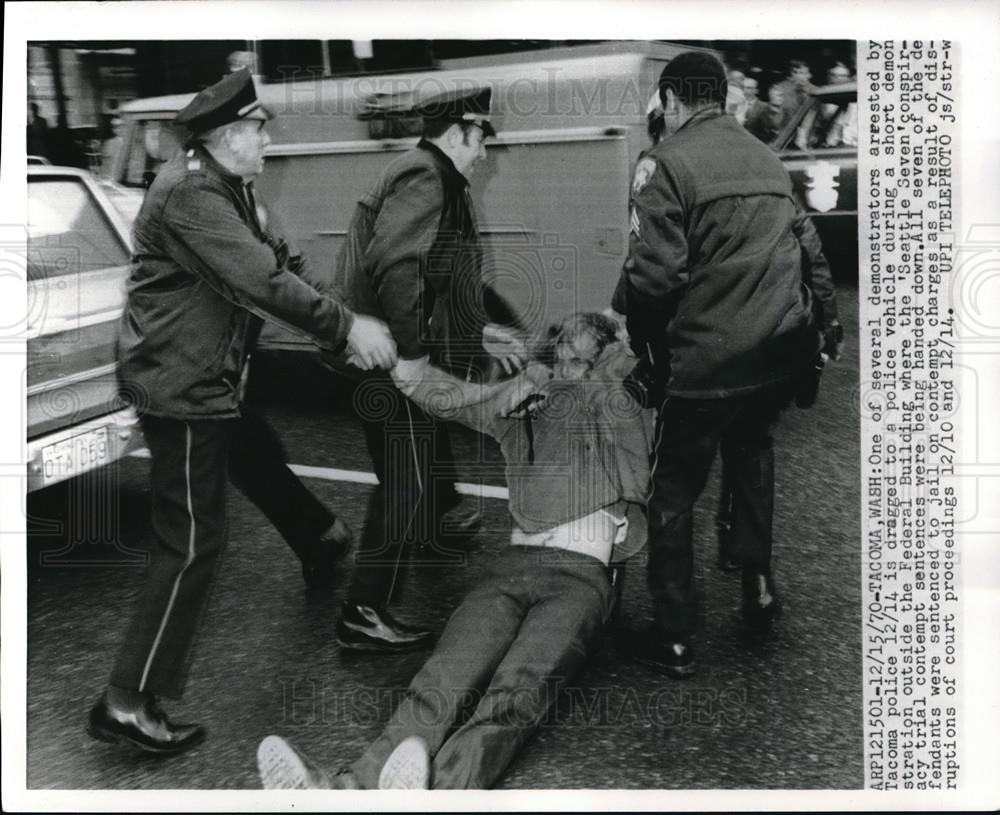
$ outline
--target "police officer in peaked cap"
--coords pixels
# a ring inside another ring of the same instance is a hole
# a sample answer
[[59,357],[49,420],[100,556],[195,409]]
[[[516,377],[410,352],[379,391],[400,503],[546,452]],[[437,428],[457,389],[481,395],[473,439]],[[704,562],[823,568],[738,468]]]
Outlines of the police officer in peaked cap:
[[309,586],[329,585],[336,561],[350,541],[350,530],[305,489],[287,466],[279,440],[243,400],[249,360],[264,320],[274,320],[332,353],[345,352],[363,369],[390,368],[396,361],[396,346],[382,321],[358,314],[311,284],[304,259],[261,220],[252,181],[263,170],[268,112],[260,105],[250,72],[243,68],[201,92],[175,118],[192,135],[185,150],[164,165],[149,188],[134,225],[134,253],[118,344],[120,392],[137,410],[151,456],[152,527],[156,543],[143,588],[104,695],[91,711],[87,730],[97,739],[130,744],[154,754],[180,753],[203,739],[205,730],[197,724],[173,724],[159,707],[158,697],[180,698],[187,678],[192,648],[226,542],[226,492],[229,479],[257,505],[296,551]]
[[[482,279],[482,248],[468,181],[474,166],[486,156],[484,141],[496,133],[490,120],[491,88],[456,89],[420,101],[412,110],[424,120],[420,143],[388,165],[358,204],[334,272],[335,287],[352,309],[386,320],[402,360],[393,373],[397,380],[420,376],[430,364],[469,380],[479,377],[484,367],[483,330],[489,322],[488,293]],[[457,479],[447,425],[430,417],[398,389],[389,375],[377,372],[361,377],[354,398],[379,483],[372,498],[352,580],[337,632],[343,648],[371,651],[405,651],[429,645],[430,632],[398,620],[388,611],[402,575],[404,553],[422,550],[449,561],[462,557],[456,548],[479,529],[480,512],[463,504],[454,486]],[[516,352],[503,353],[508,368],[523,362]]]
[[[458,123],[478,127],[483,133],[484,138],[495,137],[496,133],[491,121],[492,88],[488,87],[470,89],[458,89],[431,96],[420,101],[414,107],[414,112],[424,120],[425,128],[424,135],[427,139],[428,124],[432,131]],[[461,126],[462,133],[468,132],[467,126]]]

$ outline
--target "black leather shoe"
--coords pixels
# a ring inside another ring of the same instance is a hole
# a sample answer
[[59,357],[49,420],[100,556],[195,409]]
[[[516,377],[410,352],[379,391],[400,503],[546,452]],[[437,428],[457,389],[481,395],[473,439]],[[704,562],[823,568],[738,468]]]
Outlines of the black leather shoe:
[[354,604],[345,601],[342,606],[342,615],[337,627],[337,639],[342,648],[353,650],[388,652],[401,652],[417,650],[430,645],[432,638],[431,632],[399,622],[392,617],[386,609]]
[[144,707],[137,711],[126,711],[110,706],[104,697],[91,709],[86,730],[93,738],[103,741],[129,744],[145,752],[166,756],[181,753],[201,742],[205,736],[204,727],[194,724],[172,724],[153,697],[148,697]]
[[622,648],[628,658],[651,669],[674,679],[683,679],[692,675],[695,670],[694,652],[690,639],[670,639],[652,625],[643,630],[624,632],[621,641]]
[[321,539],[315,543],[312,554],[302,561],[302,571],[304,579],[309,589],[329,588],[333,583],[338,572],[338,565],[350,551],[354,543],[354,533],[341,519],[337,518]]
[[783,605],[771,576],[757,573],[743,575],[743,593],[742,614],[745,625],[752,631],[762,632],[768,630],[773,622],[782,613]]

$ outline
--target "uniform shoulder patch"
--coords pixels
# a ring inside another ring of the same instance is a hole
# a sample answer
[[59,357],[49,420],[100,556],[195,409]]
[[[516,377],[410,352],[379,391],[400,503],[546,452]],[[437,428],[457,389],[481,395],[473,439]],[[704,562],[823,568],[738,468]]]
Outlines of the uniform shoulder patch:
[[638,163],[635,170],[632,182],[631,191],[633,196],[638,194],[648,183],[654,174],[656,169],[656,163],[654,159],[650,157],[644,157]]

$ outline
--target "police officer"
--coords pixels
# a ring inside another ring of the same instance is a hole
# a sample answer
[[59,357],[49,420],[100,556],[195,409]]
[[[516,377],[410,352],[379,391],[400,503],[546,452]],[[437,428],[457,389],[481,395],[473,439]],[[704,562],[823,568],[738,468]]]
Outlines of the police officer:
[[[479,88],[435,96],[414,108],[423,120],[423,137],[415,147],[391,163],[359,203],[335,269],[337,290],[352,309],[385,319],[404,361],[430,356],[432,364],[466,379],[477,377],[486,320],[481,246],[467,179],[476,163],[485,156],[484,140],[495,134],[490,119],[491,89]],[[480,513],[463,508],[454,487],[456,476],[447,428],[397,391],[388,375],[378,374],[359,383],[354,403],[363,424],[379,485],[373,495],[351,585],[338,628],[338,640],[344,648],[386,651],[410,650],[428,644],[430,633],[396,620],[387,609],[397,585],[404,548],[431,544],[441,553],[476,531]]]
[[631,191],[630,248],[616,304],[625,310],[632,348],[644,358],[650,393],[660,389],[649,514],[648,585],[654,601],[655,618],[650,628],[626,643],[633,657],[676,678],[694,671],[693,637],[697,628],[692,539],[692,511],[720,445],[733,491],[732,532],[742,565],[743,614],[753,629],[765,629],[780,607],[770,565],[774,473],[771,430],[824,345],[836,346],[838,328],[833,289],[814,229],[795,204],[790,177],[776,156],[725,113],[727,81],[723,66],[710,54],[681,54],[665,66],[658,85],[665,116],[665,138],[638,163]]
[[196,724],[173,724],[158,706],[157,696],[180,698],[186,680],[193,643],[226,542],[226,488],[227,476],[263,510],[300,557],[307,583],[327,583],[347,533],[289,471],[274,433],[242,403],[248,360],[264,319],[274,319],[333,351],[345,349],[363,369],[395,364],[395,346],[383,323],[354,314],[338,300],[321,294],[303,279],[304,262],[260,222],[252,181],[263,170],[267,114],[259,102],[250,73],[241,69],[200,93],[175,118],[193,135],[187,149],[163,166],[147,193],[134,227],[134,252],[118,346],[120,390],[136,407],[151,455],[152,518],[156,547],[137,609],[112,672],[108,690],[90,713],[88,730],[97,739],[130,743],[152,753],[180,753],[202,739],[205,731]]

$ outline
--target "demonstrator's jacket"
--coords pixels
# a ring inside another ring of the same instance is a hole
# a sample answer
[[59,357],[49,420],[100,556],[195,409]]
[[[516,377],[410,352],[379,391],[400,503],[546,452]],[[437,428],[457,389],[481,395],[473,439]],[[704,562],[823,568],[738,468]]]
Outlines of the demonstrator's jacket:
[[243,369],[265,319],[273,320],[332,350],[341,346],[352,326],[353,314],[334,298],[322,295],[301,277],[305,264],[300,256],[290,254],[285,241],[261,227],[252,196],[239,177],[228,172],[200,146],[181,153],[163,166],[147,193],[134,225],[132,266],[127,285],[127,299],[118,338],[119,382],[124,397],[141,411],[170,418],[224,418],[238,416]]
[[[822,342],[812,315],[812,295],[803,278],[803,259],[811,252],[821,255],[816,234],[797,208],[789,175],[772,151],[743,129],[734,118],[720,113],[699,113],[650,151],[637,167],[632,189],[630,249],[617,307],[626,311],[632,347],[639,353],[648,345],[655,354],[670,356],[667,394],[702,399],[742,394],[795,375],[813,359]],[[831,285],[829,309],[833,309]]]
[[401,390],[431,415],[460,423],[498,440],[506,463],[505,476],[509,491],[509,512],[520,529],[536,534],[603,509],[613,510],[621,501],[644,504],[648,496],[653,431],[652,414],[633,400],[621,381],[637,362],[621,341],[604,348],[586,379],[554,380],[550,369],[534,362],[517,378],[532,381],[543,398],[531,416],[500,416],[519,380],[515,379],[484,386],[477,401],[465,401],[444,375],[436,376],[423,371],[405,374],[406,362],[398,366],[394,375]]
[[467,180],[442,151],[424,139],[417,146],[389,164],[371,190],[359,201],[333,275],[335,291],[353,311],[382,318],[388,325],[402,359],[415,359],[429,354],[435,364],[464,377],[482,351],[482,329],[485,322],[481,247]]

